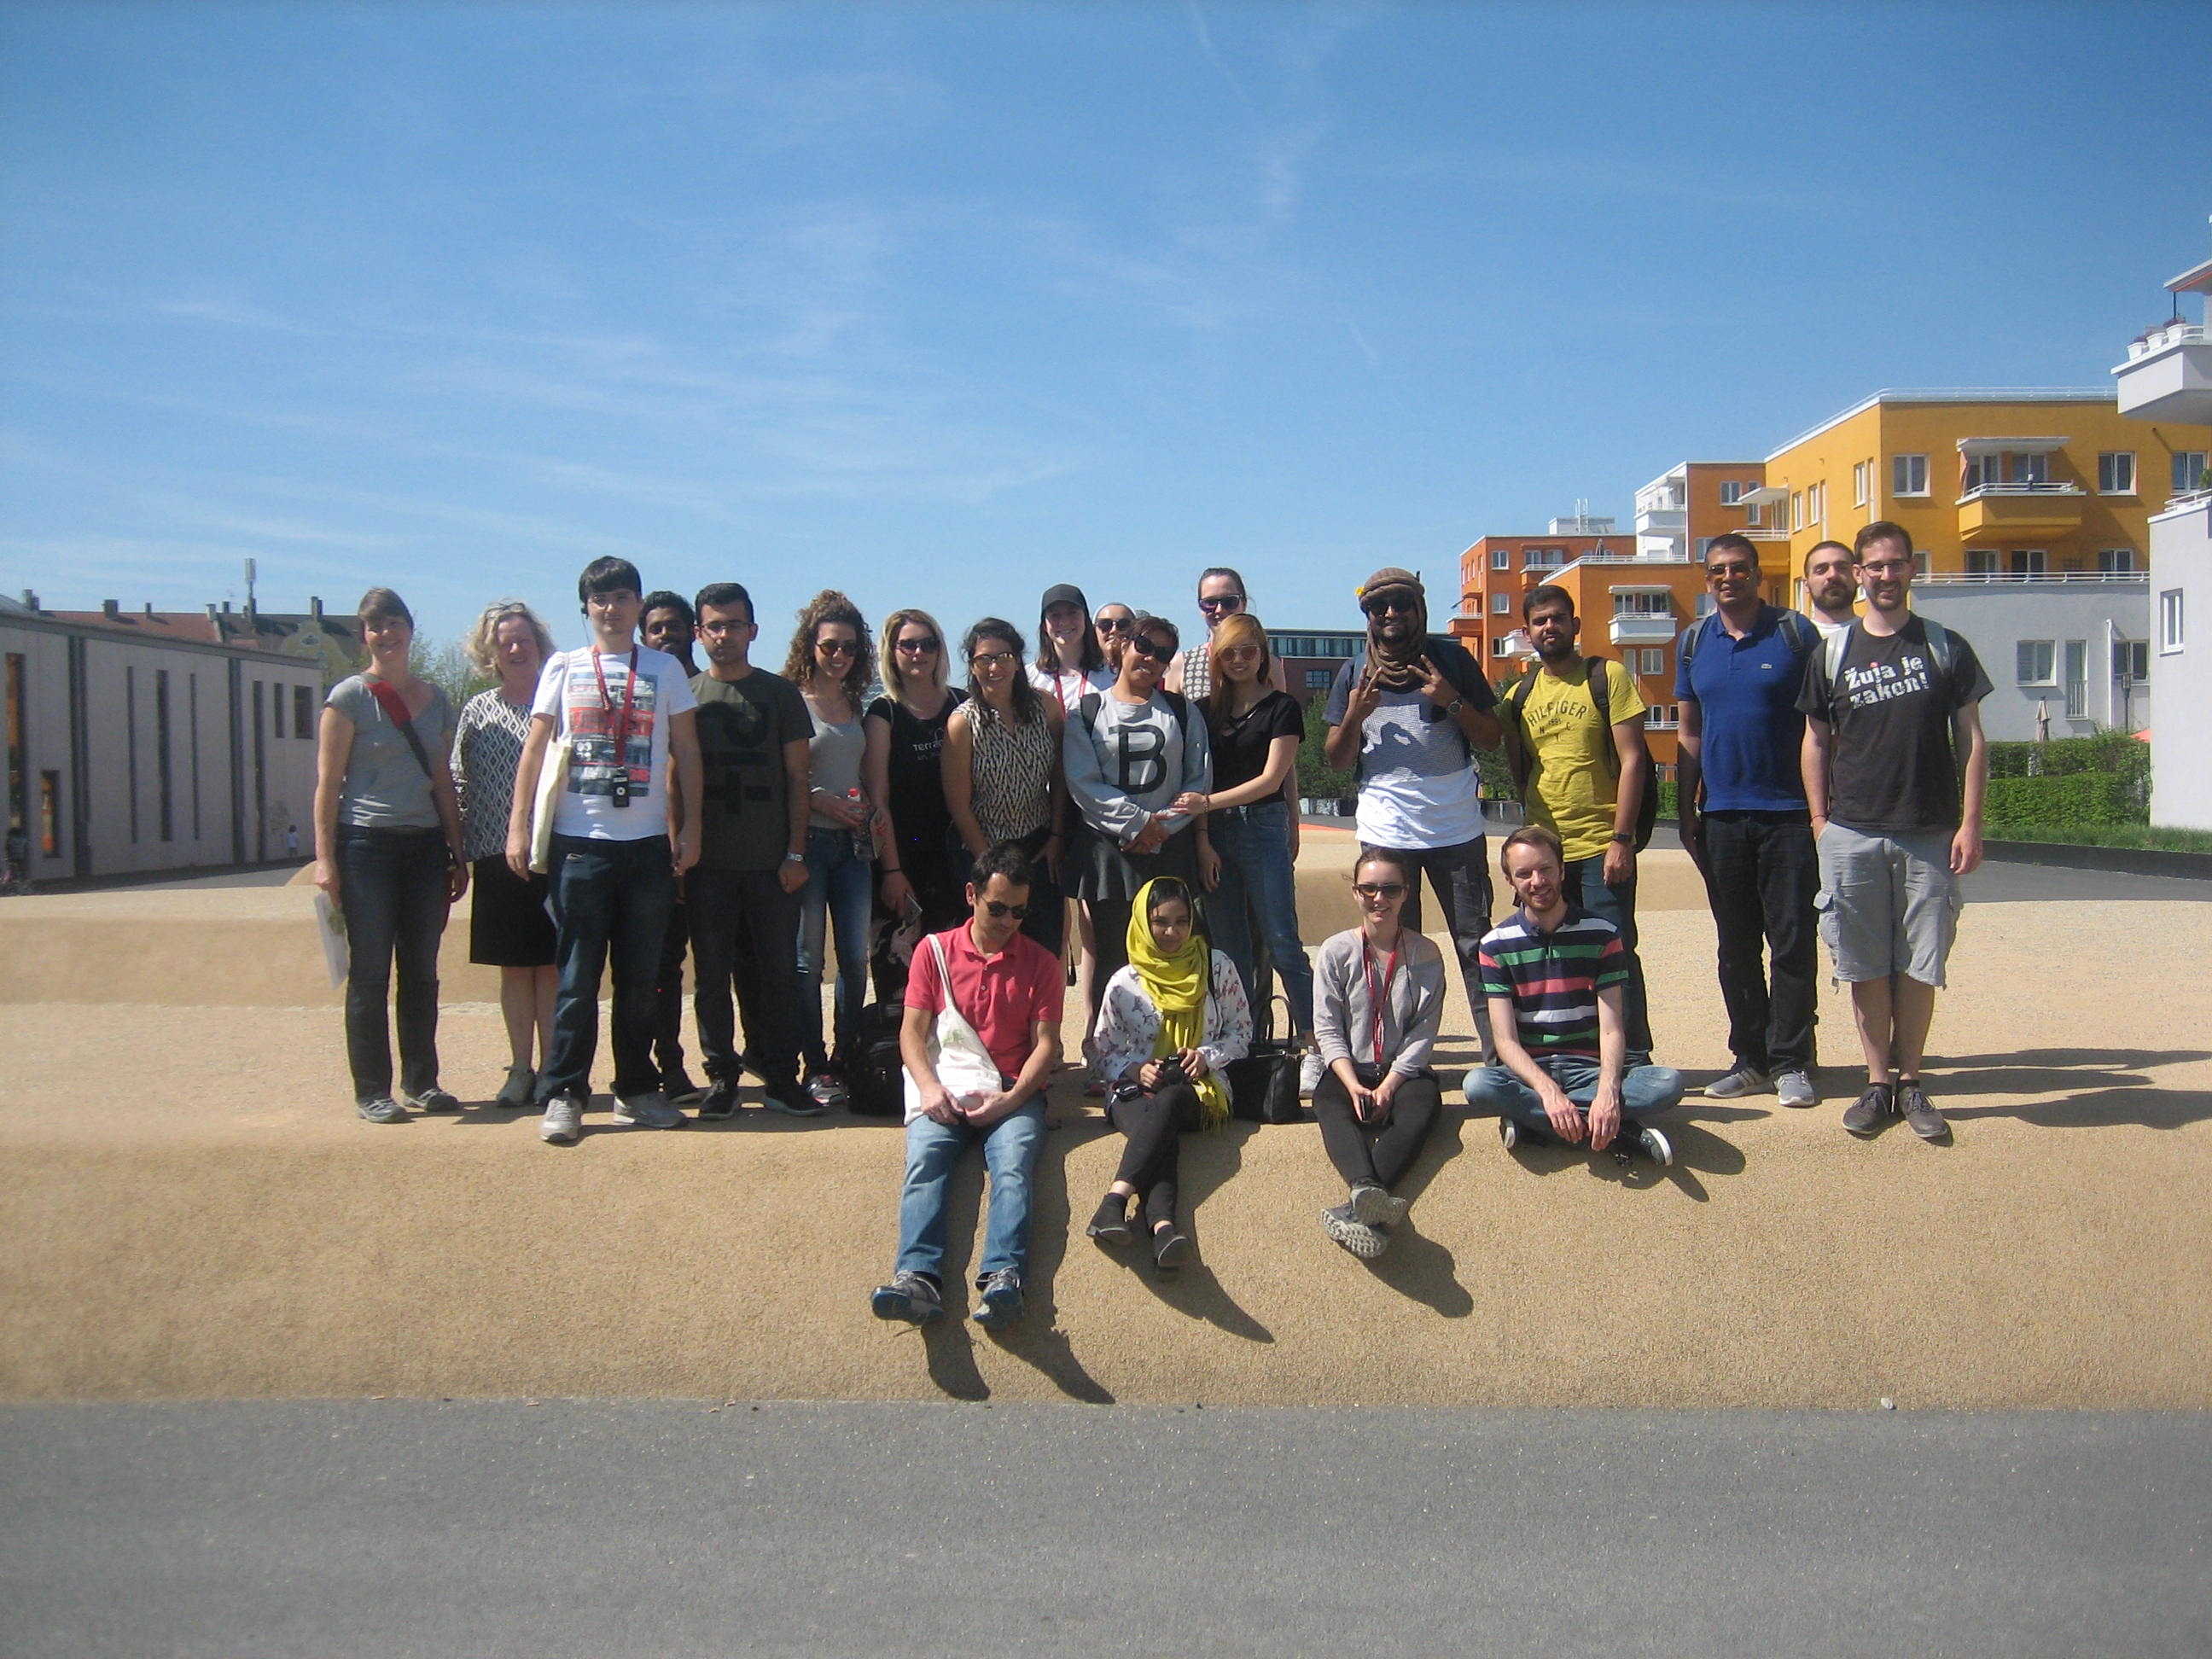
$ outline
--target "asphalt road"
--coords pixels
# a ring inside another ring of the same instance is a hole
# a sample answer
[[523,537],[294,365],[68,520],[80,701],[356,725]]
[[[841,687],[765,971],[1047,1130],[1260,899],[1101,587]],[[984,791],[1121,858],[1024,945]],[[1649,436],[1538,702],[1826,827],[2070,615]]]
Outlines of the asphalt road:
[[2203,1655],[2212,1646],[2212,1418],[2199,1414],[1655,1413],[763,1404],[542,1401],[41,1406],[0,1408],[0,1649],[16,1659],[63,1656],[676,1656],[744,1654],[1492,1653]]

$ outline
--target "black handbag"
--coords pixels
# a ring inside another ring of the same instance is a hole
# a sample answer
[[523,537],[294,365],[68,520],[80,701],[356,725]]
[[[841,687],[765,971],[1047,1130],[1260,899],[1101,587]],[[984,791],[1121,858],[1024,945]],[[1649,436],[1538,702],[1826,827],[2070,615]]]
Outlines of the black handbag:
[[1241,1120],[1275,1124],[1304,1122],[1297,1085],[1304,1047],[1294,1038],[1255,1040],[1246,1057],[1230,1062],[1225,1070],[1231,1091],[1232,1115]]

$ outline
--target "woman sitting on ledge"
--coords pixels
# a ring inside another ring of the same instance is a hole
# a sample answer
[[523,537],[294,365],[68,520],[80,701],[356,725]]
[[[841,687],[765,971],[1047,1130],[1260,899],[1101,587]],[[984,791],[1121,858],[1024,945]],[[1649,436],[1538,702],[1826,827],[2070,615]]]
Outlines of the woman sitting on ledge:
[[1253,1028],[1249,1003],[1233,963],[1194,931],[1190,890],[1182,879],[1170,877],[1151,879],[1141,887],[1127,927],[1127,963],[1112,975],[1103,992],[1092,1045],[1098,1070],[1112,1089],[1107,1115],[1127,1139],[1117,1174],[1087,1231],[1104,1245],[1126,1246],[1134,1237],[1127,1210],[1130,1198],[1142,1196],[1141,1215],[1159,1268],[1179,1268],[1194,1255],[1189,1239],[1176,1227],[1179,1133],[1225,1123],[1231,1103],[1224,1067],[1249,1053]]
[[1441,1090],[1429,1063],[1440,1026],[1446,985],[1442,952],[1422,934],[1401,927],[1401,915],[1413,875],[1395,852],[1375,848],[1363,854],[1353,871],[1353,891],[1362,917],[1361,927],[1333,936],[1322,945],[1316,965],[1316,1036],[1327,1068],[1312,1100],[1328,1154],[1351,1190],[1346,1203],[1322,1211],[1321,1224],[1328,1237],[1354,1255],[1379,1257],[1411,1201],[1391,1194],[1426,1142],[1441,1107]]

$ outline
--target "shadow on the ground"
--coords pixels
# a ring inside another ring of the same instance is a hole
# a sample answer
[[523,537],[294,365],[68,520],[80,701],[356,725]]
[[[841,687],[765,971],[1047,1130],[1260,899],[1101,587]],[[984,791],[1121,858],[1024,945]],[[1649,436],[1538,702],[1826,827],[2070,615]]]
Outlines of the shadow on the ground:
[[[1444,1318],[1462,1318],[1473,1312],[1473,1297],[1455,1277],[1455,1257],[1442,1243],[1417,1231],[1411,1220],[1395,1229],[1385,1255],[1360,1263],[1372,1276],[1401,1295],[1431,1307]],[[1457,1114],[1443,1113],[1414,1165],[1395,1189],[1398,1195],[1417,1201],[1444,1165],[1462,1154],[1463,1118]]]
[[[1710,1202],[1710,1194],[1698,1175],[1732,1176],[1742,1173],[1747,1161],[1736,1146],[1698,1127],[1692,1117],[1725,1122],[1763,1118],[1772,1115],[1765,1109],[1686,1102],[1655,1116],[1655,1126],[1662,1131],[1673,1147],[1674,1162],[1663,1169],[1637,1153],[1624,1165],[1612,1148],[1593,1152],[1585,1144],[1571,1146],[1554,1140],[1541,1146],[1523,1145],[1509,1154],[1499,1149],[1499,1155],[1528,1174],[1544,1178],[1577,1167],[1589,1176],[1635,1191],[1669,1184],[1696,1202]],[[1463,1120],[1480,1126],[1482,1139],[1495,1141],[1498,1115],[1486,1113]]]
[[1218,1130],[1181,1136],[1178,1170],[1180,1222],[1198,1252],[1197,1259],[1180,1271],[1162,1272],[1154,1266],[1146,1219],[1135,1202],[1130,1207],[1137,1237],[1129,1246],[1115,1249],[1086,1243],[1116,1262],[1164,1304],[1188,1317],[1204,1321],[1233,1335],[1258,1343],[1273,1343],[1273,1334],[1228,1294],[1205,1259],[1201,1204],[1241,1169],[1243,1146],[1259,1126],[1249,1122],[1233,1121]]
[[[1942,1075],[1931,1089],[1946,1116],[1957,1119],[2008,1117],[2048,1128],[2078,1128],[2131,1124],[2167,1131],[2212,1118],[2212,1091],[2163,1089],[2148,1073],[2160,1067],[2212,1060],[2212,1051],[2188,1049],[2048,1048],[1980,1055],[1927,1057],[1928,1068]],[[2057,1098],[2017,1100],[2014,1104],[1954,1105],[1959,1096],[2054,1096]]]

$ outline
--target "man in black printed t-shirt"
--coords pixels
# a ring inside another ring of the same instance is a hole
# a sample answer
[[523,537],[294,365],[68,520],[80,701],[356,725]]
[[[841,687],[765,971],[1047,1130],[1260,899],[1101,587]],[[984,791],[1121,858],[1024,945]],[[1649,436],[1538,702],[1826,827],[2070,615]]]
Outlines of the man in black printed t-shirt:
[[1807,717],[1802,766],[1820,870],[1820,922],[1839,979],[1850,982],[1869,1086],[1844,1115],[1844,1127],[1862,1138],[1878,1132],[1887,1115],[1898,1114],[1925,1140],[1948,1136],[1949,1126],[1929,1101],[1919,1071],[1961,901],[1956,879],[1979,866],[1988,757],[1977,705],[1993,688],[1967,641],[1911,612],[1907,598],[1916,566],[1909,533],[1894,523],[1876,520],[1858,532],[1853,553],[1868,611],[1810,657],[1797,706]]

